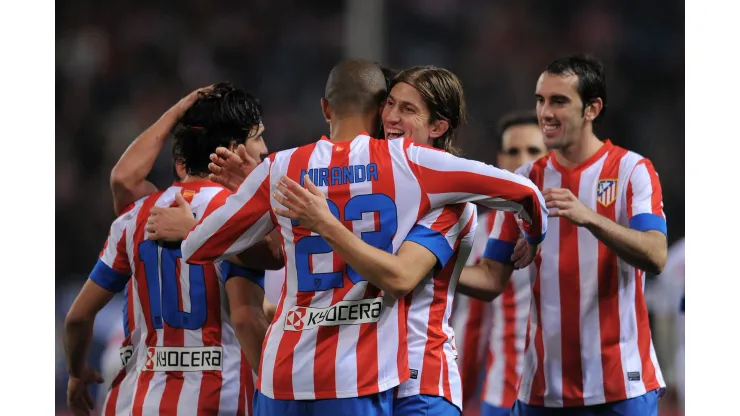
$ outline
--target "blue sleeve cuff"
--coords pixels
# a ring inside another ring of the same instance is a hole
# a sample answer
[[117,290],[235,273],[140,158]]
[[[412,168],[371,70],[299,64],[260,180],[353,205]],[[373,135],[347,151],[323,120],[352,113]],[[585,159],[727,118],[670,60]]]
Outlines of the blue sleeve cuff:
[[512,264],[511,257],[513,255],[516,244],[506,241],[490,238],[487,243],[482,257],[502,263],[507,264]]
[[438,232],[417,224],[411,230],[404,241],[412,241],[423,246],[432,252],[437,257],[439,267],[443,269],[454,253],[445,237]]
[[224,284],[229,279],[236,276],[246,278],[250,280],[264,289],[264,278],[265,274],[264,271],[244,268],[225,260],[222,265],[222,278]]
[[545,238],[546,237],[546,233],[540,234],[542,235],[537,238],[533,238],[529,235],[525,233],[525,237],[529,244],[532,245],[537,245],[543,242]]
[[650,213],[642,213],[644,214],[639,214],[632,217],[629,222],[630,228],[640,231],[644,231],[657,230],[667,236],[667,227],[665,219],[658,215]]
[[103,288],[113,293],[117,293],[123,290],[129,280],[130,276],[126,274],[118,272],[99,259],[89,276],[91,280]]

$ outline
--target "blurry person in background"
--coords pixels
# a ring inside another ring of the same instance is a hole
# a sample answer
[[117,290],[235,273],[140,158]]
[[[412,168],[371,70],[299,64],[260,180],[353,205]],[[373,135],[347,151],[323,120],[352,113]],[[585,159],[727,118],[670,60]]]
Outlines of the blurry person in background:
[[[531,298],[530,275],[534,270],[533,265],[514,271],[500,296],[489,302],[492,292],[478,291],[478,286],[489,284],[467,281],[463,277],[458,284],[452,319],[452,324],[456,335],[466,415],[478,410],[478,397],[474,396],[479,390],[479,382],[483,371],[480,414],[487,416],[508,415],[515,401],[517,385],[522,369],[527,323]],[[504,115],[498,122],[498,145],[497,163],[499,167],[513,172],[522,165],[540,158],[547,152],[535,111],[520,111]],[[502,217],[488,210],[479,209],[478,226],[472,253],[468,261],[469,266],[494,260],[481,257],[498,218],[500,229]],[[511,263],[510,259],[502,257],[501,262]],[[468,274],[463,271],[464,277],[475,277]]]
[[657,353],[662,362],[666,361],[664,371],[667,387],[667,391],[661,407],[667,409],[671,406],[678,406],[679,414],[683,414],[685,387],[684,381],[685,309],[685,239],[683,237],[669,247],[667,262],[664,271],[646,284],[646,298],[653,322],[653,329]]

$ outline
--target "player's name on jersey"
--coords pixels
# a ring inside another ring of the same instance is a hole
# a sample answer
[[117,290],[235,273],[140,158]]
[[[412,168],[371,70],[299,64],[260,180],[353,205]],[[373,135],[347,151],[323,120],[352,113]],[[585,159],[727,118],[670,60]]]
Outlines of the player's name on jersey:
[[218,371],[222,371],[222,358],[223,354],[222,347],[218,346],[212,346],[208,347],[148,347],[145,364],[143,370],[156,372],[175,371],[191,372],[196,371],[206,371],[211,370]]
[[378,169],[376,163],[370,163],[366,165],[354,165],[338,167],[324,168],[314,168],[306,170],[301,170],[300,182],[303,187],[304,183],[304,176],[308,175],[312,182],[318,186],[341,185],[349,183],[358,183],[368,181],[378,181]]
[[316,308],[295,306],[287,312],[285,321],[284,330],[291,331],[301,331],[313,329],[320,326],[333,326],[340,325],[372,323],[378,322],[383,304],[383,298],[379,297],[371,299],[351,300],[341,301],[327,308]]

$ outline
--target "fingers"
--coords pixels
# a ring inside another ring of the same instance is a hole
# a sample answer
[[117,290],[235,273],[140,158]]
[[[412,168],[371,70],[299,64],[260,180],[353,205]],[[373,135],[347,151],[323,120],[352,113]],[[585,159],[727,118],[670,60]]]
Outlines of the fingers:
[[310,179],[309,175],[305,174],[307,175],[304,175],[304,185],[308,191],[314,195],[323,197],[323,194],[319,188],[315,186],[311,180]]
[[238,155],[241,160],[250,165],[257,165],[258,161],[253,158],[247,153],[246,148],[243,144],[239,144],[241,145],[238,145],[236,150]]
[[226,161],[214,154],[211,154],[210,158],[211,160],[208,167],[210,171],[216,174],[221,174],[223,170],[223,166],[225,165]]
[[[296,208],[292,201],[298,199],[290,191],[281,189],[280,192],[273,192],[273,198],[281,205],[285,207],[294,211],[297,209]],[[291,197],[293,198],[291,201]]]
[[272,210],[274,211],[276,215],[286,217],[292,220],[298,220],[298,215],[294,213],[294,212],[288,209],[278,208],[277,207]]
[[[227,148],[225,147],[218,147],[216,150],[216,155],[219,157],[224,159],[224,162],[229,160],[230,159],[235,157],[238,158],[238,156],[236,155]],[[238,162],[241,163],[241,160]]]
[[88,409],[92,410],[93,408],[94,410],[94,402],[88,389],[86,387],[83,393],[83,398],[84,402]]
[[184,207],[190,204],[186,201],[184,197],[180,192],[176,192],[175,195],[175,203],[176,201],[178,207]]
[[569,205],[566,201],[556,200],[551,200],[553,201],[546,202],[546,206],[548,209],[553,208],[563,209],[567,209]]
[[304,188],[298,183],[286,176],[281,176],[281,183],[297,196],[304,196],[309,192]]
[[284,182],[277,182],[276,187],[283,195],[283,196],[292,202],[304,201],[306,194],[309,192],[303,188],[298,184],[287,177],[283,177]]

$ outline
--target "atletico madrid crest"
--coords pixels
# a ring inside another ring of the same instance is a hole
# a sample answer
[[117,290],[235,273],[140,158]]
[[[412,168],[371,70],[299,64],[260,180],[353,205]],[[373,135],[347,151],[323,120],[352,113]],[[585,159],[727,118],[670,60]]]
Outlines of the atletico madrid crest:
[[604,180],[600,180],[597,185],[597,200],[601,205],[605,207],[609,207],[616,199],[617,193],[617,179],[606,179]]

